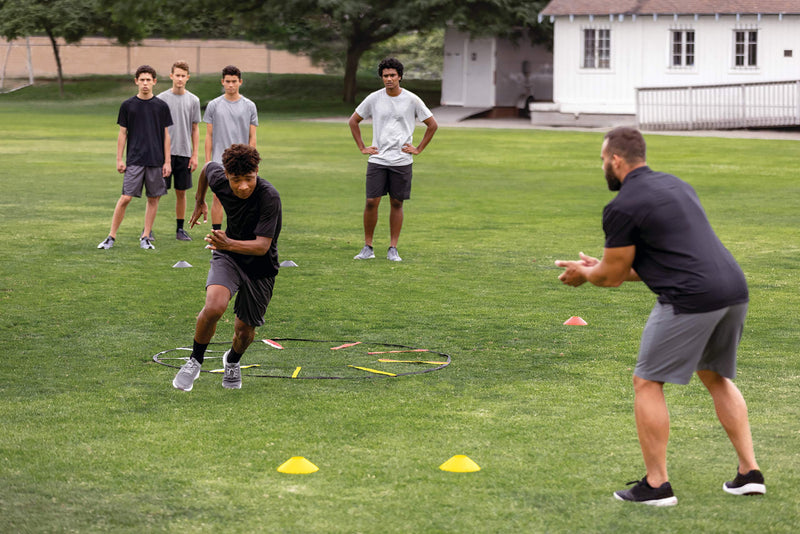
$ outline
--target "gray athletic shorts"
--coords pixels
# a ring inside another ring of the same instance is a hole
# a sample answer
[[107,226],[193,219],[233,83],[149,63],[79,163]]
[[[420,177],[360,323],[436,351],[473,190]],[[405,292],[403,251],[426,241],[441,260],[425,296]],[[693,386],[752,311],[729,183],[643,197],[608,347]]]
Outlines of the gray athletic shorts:
[[636,376],[651,381],[688,384],[694,372],[701,370],[710,370],[730,379],[736,378],[737,347],[741,338],[748,305],[744,303],[705,313],[674,313],[672,305],[657,302],[650,315],[643,332],[638,359],[634,372]]
[[140,198],[143,186],[145,187],[147,197],[159,197],[167,194],[167,190],[163,176],[162,167],[147,167],[135,165],[131,165],[126,167],[124,174],[122,193],[123,195]]
[[175,178],[175,190],[187,190],[192,188],[192,173],[189,167],[190,157],[171,155],[171,167],[172,171],[170,176],[164,178],[166,189],[170,189],[172,185],[172,178]]
[[243,322],[253,327],[262,326],[265,322],[264,317],[273,292],[274,282],[274,277],[252,279],[244,272],[230,255],[213,251],[206,283],[206,288],[211,285],[220,285],[226,287],[230,292],[231,296],[236,295],[234,306],[234,314]]
[[366,174],[366,198],[380,198],[388,193],[392,199],[405,200],[410,198],[412,174],[412,165],[398,166],[386,166],[368,162]]

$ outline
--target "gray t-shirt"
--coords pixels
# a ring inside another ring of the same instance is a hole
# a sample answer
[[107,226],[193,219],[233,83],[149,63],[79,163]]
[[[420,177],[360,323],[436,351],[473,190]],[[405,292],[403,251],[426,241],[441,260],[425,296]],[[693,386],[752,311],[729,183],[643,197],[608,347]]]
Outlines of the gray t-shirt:
[[372,118],[373,130],[373,136],[372,145],[378,148],[379,153],[368,158],[368,162],[389,166],[398,166],[409,165],[414,161],[411,154],[402,152],[402,145],[413,142],[413,134],[416,120],[423,121],[433,116],[431,112],[417,95],[405,89],[397,96],[389,96],[384,88],[369,94],[354,111],[364,119]]
[[170,88],[156,96],[168,104],[174,124],[168,128],[169,132],[171,145],[171,155],[186,157],[192,157],[192,125],[201,122],[200,106],[199,97],[188,91],[181,95],[175,95]]
[[212,125],[212,161],[222,163],[222,153],[233,144],[249,144],[249,137],[250,125],[258,126],[257,107],[252,101],[241,95],[239,99],[233,102],[226,99],[223,94],[208,103],[202,122]]

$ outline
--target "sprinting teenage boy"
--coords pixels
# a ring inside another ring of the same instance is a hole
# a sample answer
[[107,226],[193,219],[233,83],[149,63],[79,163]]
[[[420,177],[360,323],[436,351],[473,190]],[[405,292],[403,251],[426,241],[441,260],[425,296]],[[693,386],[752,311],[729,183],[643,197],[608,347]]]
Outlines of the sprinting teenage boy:
[[258,176],[259,154],[255,148],[242,144],[234,144],[222,154],[223,163],[207,162],[200,174],[196,194],[196,204],[190,220],[190,227],[194,226],[202,215],[206,221],[208,210],[205,199],[208,187],[215,193],[227,215],[227,231],[212,229],[205,239],[212,250],[212,259],[207,279],[205,304],[197,319],[192,353],[187,363],[182,366],[172,382],[175,388],[189,392],[200,373],[206,350],[216,330],[216,325],[226,310],[232,297],[236,295],[234,307],[235,317],[232,346],[223,356],[223,388],[240,389],[242,383],[240,365],[242,355],[255,338],[255,328],[264,324],[264,317],[273,292],[274,282],[279,269],[277,242],[281,230],[282,214],[280,196],[272,185]]
[[110,249],[114,245],[117,232],[124,218],[126,209],[133,197],[141,198],[142,188],[146,190],[147,200],[144,228],[140,237],[140,247],[144,249],[155,249],[149,238],[156,215],[160,197],[166,194],[165,177],[171,175],[170,149],[170,139],[168,127],[173,125],[169,107],[164,101],[154,97],[153,88],[157,82],[155,70],[148,65],[142,65],[136,71],[134,81],[138,88],[137,95],[124,101],[120,107],[118,117],[119,130],[117,144],[117,171],[124,175],[122,193],[115,207],[108,237],[98,245],[97,249]]
[[186,84],[190,78],[188,62],[178,61],[172,65],[170,75],[172,87],[156,96],[168,104],[174,124],[169,128],[171,147],[171,174],[165,178],[166,189],[170,189],[173,176],[175,181],[176,209],[176,239],[184,241],[192,241],[184,227],[184,222],[186,207],[186,191],[192,187],[192,174],[198,166],[199,138],[199,123],[201,119],[199,98],[186,89]]

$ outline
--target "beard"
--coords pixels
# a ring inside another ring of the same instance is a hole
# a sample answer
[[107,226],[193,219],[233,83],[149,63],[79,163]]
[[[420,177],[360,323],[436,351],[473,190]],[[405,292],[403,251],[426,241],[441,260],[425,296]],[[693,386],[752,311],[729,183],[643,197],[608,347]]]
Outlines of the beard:
[[608,186],[609,191],[620,191],[622,182],[614,175],[612,170],[609,165],[609,167],[604,168],[605,176]]

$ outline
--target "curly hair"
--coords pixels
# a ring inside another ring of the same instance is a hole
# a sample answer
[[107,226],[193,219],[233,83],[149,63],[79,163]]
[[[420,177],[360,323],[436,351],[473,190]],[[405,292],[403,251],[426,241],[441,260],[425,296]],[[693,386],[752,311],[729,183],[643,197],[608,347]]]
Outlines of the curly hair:
[[382,77],[383,71],[385,69],[395,69],[401,79],[403,76],[403,72],[404,68],[402,63],[396,58],[390,57],[391,58],[386,58],[379,63],[378,68],[378,73],[379,77]]
[[251,173],[257,170],[261,159],[259,153],[255,148],[245,144],[233,144],[223,152],[222,157],[223,165],[226,173],[231,176],[243,176]]
[[141,74],[146,73],[150,73],[153,79],[157,78],[155,69],[148,65],[142,65],[138,67],[135,73],[135,79],[138,79]]
[[228,65],[222,69],[222,78],[225,78],[227,76],[237,76],[241,81],[242,76],[241,72],[239,68],[233,65]]

